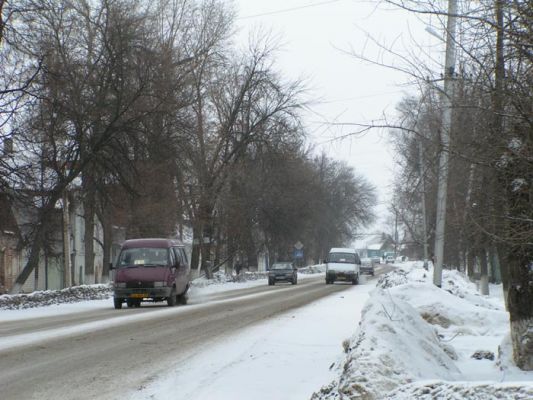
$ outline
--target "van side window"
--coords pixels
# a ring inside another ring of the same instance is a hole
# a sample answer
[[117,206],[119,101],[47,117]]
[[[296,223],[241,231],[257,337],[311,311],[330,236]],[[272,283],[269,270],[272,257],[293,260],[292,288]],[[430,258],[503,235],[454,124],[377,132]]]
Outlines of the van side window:
[[172,247],[172,253],[174,254],[175,258],[178,262],[179,266],[183,266],[183,263],[184,265],[179,249],[180,251],[180,249],[176,247]]
[[183,260],[186,265],[188,262],[187,256],[185,250],[182,248],[180,248],[179,251],[181,254]]
[[177,263],[175,261],[176,259],[175,255],[173,251],[169,251],[170,261],[170,265],[173,266]]

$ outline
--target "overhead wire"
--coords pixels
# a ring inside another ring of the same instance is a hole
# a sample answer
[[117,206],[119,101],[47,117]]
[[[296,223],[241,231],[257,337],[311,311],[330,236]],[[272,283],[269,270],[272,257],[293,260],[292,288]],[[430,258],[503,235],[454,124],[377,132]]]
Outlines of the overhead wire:
[[324,1],[316,3],[312,3],[296,7],[289,8],[285,9],[276,10],[268,12],[251,15],[239,17],[236,19],[247,19],[279,14],[296,11],[302,9],[310,8],[325,5],[339,2],[344,0],[331,0],[327,1]]

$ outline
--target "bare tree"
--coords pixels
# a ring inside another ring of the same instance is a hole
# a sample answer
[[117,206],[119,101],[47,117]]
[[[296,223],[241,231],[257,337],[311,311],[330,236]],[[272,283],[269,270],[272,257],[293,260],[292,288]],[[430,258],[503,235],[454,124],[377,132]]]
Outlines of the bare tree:
[[[40,2],[38,10],[32,14],[24,14],[18,24],[25,25],[26,32],[31,32],[22,44],[28,49],[28,54],[41,54],[43,61],[43,70],[38,77],[38,82],[32,94],[36,100],[17,121],[19,151],[17,155],[29,165],[39,160],[42,143],[45,147],[46,191],[28,261],[16,282],[12,292],[17,292],[38,263],[39,253],[43,243],[44,228],[63,193],[76,178],[85,176],[85,189],[87,189],[87,174],[96,174],[97,166],[113,167],[113,147],[119,138],[134,134],[141,118],[154,110],[150,107],[140,111],[138,106],[154,95],[149,84],[153,71],[146,53],[147,46],[143,46],[142,20],[133,3],[117,2],[106,2],[95,8],[88,7],[88,3],[72,4],[68,2],[50,0],[46,3]],[[92,234],[87,234],[86,239],[91,254]],[[28,8],[36,5],[31,1],[27,1]],[[89,228],[93,223],[88,219]]]
[[[533,277],[531,269],[533,231],[532,226],[531,188],[533,184],[530,173],[532,119],[531,108],[531,44],[533,39],[531,27],[531,5],[523,2],[490,0],[479,2],[463,2],[457,16],[461,22],[461,30],[456,40],[459,51],[459,66],[456,70],[457,90],[453,100],[457,111],[452,124],[452,146],[442,149],[450,154],[450,180],[445,258],[447,262],[457,265],[465,263],[470,275],[478,266],[483,281],[482,292],[487,294],[489,271],[496,278],[500,266],[511,323],[515,361],[519,367],[528,370],[533,368],[533,351],[531,334]],[[414,208],[404,207],[418,195],[406,183],[417,183],[416,168],[417,160],[415,142],[421,138],[434,140],[439,134],[438,129],[424,129],[427,111],[413,117],[407,102],[400,122],[382,124],[402,131],[398,137],[409,140],[399,146],[403,152],[399,158],[403,164],[398,189],[407,188],[401,195],[405,223],[411,226],[416,219],[410,213],[420,213]],[[432,70],[411,52],[403,58],[404,66],[384,65],[393,68],[399,68],[420,83],[439,81]],[[389,1],[386,2],[419,14],[436,16],[444,28],[447,15],[443,2]],[[431,178],[436,171],[430,159],[423,158],[428,173],[426,195],[433,190],[434,183]],[[426,103],[428,111],[432,111],[423,90],[418,98],[410,104]],[[395,50],[374,41],[384,53],[399,55]],[[361,59],[373,61],[362,54],[355,54]],[[376,64],[386,64],[381,58]],[[433,208],[430,195],[429,209]],[[362,130],[371,128],[361,125]]]

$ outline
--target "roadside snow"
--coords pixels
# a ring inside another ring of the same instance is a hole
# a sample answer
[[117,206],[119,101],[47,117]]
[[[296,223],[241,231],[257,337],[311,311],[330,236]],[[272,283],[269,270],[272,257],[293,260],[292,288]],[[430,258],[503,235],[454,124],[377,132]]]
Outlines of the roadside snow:
[[[74,312],[78,312],[90,309],[92,304],[98,309],[100,303],[93,301],[111,299],[113,292],[112,282],[107,284],[81,285],[59,290],[36,291],[31,293],[12,295],[5,294],[0,296],[0,310],[10,310],[0,315],[0,321],[53,315]],[[221,272],[214,274],[214,279],[199,278],[192,280],[189,295],[205,295],[266,285],[267,273],[263,272],[243,272],[239,275],[228,275]],[[304,267],[299,270],[298,279],[303,280],[324,272],[323,265]],[[34,312],[27,311],[29,309],[39,309]],[[15,310],[25,310],[22,312],[12,312]]]
[[112,286],[109,284],[97,284],[93,285],[86,285],[76,286],[59,290],[36,291],[28,294],[7,295],[0,295],[0,309],[16,310],[40,307],[68,303],[75,303],[89,300],[108,299],[112,293]]
[[313,400],[350,399],[413,399],[533,399],[533,372],[522,372],[512,364],[510,341],[508,337],[509,326],[508,315],[504,308],[501,286],[491,285],[491,296],[482,296],[477,293],[476,286],[457,271],[443,271],[443,288],[439,289],[432,284],[432,271],[424,271],[419,262],[398,264],[400,268],[382,277],[363,310],[360,325],[350,342],[350,348],[336,379],[313,394]]
[[319,384],[335,377],[336,366],[343,360],[342,343],[350,337],[359,320],[360,313],[374,285],[364,283],[327,297],[302,308],[288,312],[249,328],[236,335],[223,338],[215,345],[181,363],[176,363],[167,373],[129,397],[132,400],[144,400],[153,399],[164,400],[177,399],[200,400],[206,399],[221,400],[247,399],[262,400],[280,399],[287,400],[308,399]]

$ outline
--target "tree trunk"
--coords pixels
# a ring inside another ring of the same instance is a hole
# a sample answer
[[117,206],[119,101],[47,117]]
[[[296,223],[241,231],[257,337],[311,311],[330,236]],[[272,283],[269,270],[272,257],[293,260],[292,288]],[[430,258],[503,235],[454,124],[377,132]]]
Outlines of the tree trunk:
[[103,231],[103,255],[102,278],[102,282],[107,282],[110,280],[109,271],[109,263],[113,262],[112,257],[111,251],[113,240],[112,230],[112,226],[110,218],[106,217],[99,217],[102,223]]
[[193,240],[191,256],[191,262],[190,264],[191,270],[197,271],[200,265],[201,241],[202,240],[201,235],[202,228],[196,223],[193,226]]
[[508,293],[508,306],[511,323],[511,334],[513,349],[514,360],[517,366],[523,370],[533,371],[533,273],[531,265],[531,257],[523,257],[528,253],[524,254],[511,253],[507,261],[511,274],[511,281]]
[[486,248],[482,247],[479,252],[480,264],[481,269],[480,278],[480,293],[483,295],[489,295],[489,287],[488,282],[489,284],[488,270],[487,253]]
[[[70,225],[69,210],[69,200],[67,192],[65,188],[63,195],[63,211],[62,213],[63,217],[62,226],[63,248],[63,271],[64,275],[63,287],[70,287],[72,284],[72,272],[70,266],[70,238],[69,229]],[[38,268],[38,265],[34,266]]]
[[31,244],[28,260],[23,269],[17,277],[13,286],[9,294],[18,294],[33,270],[38,267],[39,263],[40,254],[45,242],[46,236],[46,228],[55,210],[55,205],[61,196],[61,191],[57,191],[52,193],[47,204],[44,206],[38,219],[38,223],[36,231]]
[[501,269],[498,251],[496,246],[495,244],[491,244],[489,248],[489,255],[491,270],[491,283],[497,284],[501,283]]
[[214,231],[212,213],[213,215],[213,206],[209,204],[206,200],[199,208],[200,230],[199,228],[200,240],[201,269],[205,271],[206,276],[209,280],[213,278],[213,273],[212,269],[213,265],[212,258],[212,245],[211,243]]
[[467,266],[467,275],[470,280],[470,281],[474,281],[475,267],[475,256],[474,252],[472,248],[471,248],[466,252]]
[[94,267],[94,238],[95,216],[95,189],[91,178],[89,177],[85,179],[84,186],[84,199],[83,203],[84,209],[84,218],[85,222],[84,227],[84,244],[85,282],[87,284],[96,283]]

